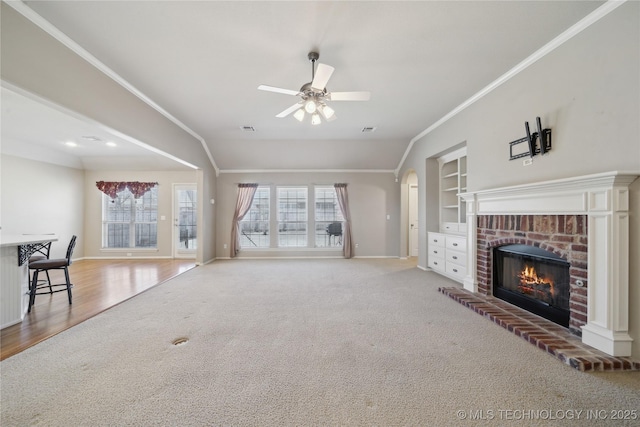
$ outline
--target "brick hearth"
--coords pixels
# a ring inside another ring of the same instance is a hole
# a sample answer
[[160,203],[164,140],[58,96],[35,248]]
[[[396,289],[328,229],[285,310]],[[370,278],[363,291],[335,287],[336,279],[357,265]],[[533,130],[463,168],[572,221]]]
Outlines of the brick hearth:
[[477,219],[477,270],[478,292],[485,295],[493,295],[492,286],[493,248],[511,244],[523,244],[538,247],[553,253],[567,261],[570,265],[570,314],[569,327],[572,332],[579,336],[581,332],[581,327],[587,323],[587,258],[588,254],[587,219],[585,215],[479,215]]
[[439,291],[465,306],[471,309],[541,349],[546,351],[568,365],[580,371],[605,371],[640,370],[640,362],[627,357],[614,357],[585,344],[568,330],[550,321],[491,296],[474,293],[455,287],[439,288]]

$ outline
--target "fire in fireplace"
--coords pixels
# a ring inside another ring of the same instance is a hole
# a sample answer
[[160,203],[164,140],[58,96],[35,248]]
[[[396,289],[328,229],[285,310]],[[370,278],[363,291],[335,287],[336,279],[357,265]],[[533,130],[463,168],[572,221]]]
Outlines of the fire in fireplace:
[[494,248],[493,264],[494,276],[493,294],[497,297],[557,323],[568,328],[570,313],[569,305],[570,289],[570,282],[569,263],[553,253],[534,246],[518,245],[507,245]]

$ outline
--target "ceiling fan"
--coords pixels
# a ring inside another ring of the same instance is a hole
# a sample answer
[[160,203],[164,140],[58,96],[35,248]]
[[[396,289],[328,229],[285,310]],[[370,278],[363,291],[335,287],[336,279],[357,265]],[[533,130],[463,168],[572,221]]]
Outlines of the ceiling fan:
[[305,116],[305,112],[311,115],[311,124],[316,125],[321,123],[320,115],[328,121],[335,120],[336,116],[334,110],[325,103],[328,101],[366,101],[370,99],[370,92],[366,91],[350,92],[328,92],[326,88],[327,83],[335,68],[325,64],[319,63],[316,70],[315,64],[319,57],[318,52],[310,52],[307,57],[312,64],[312,81],[303,85],[299,91],[286,89],[265,85],[261,85],[257,88],[260,90],[274,92],[301,97],[300,101],[275,116],[282,119],[292,113],[297,120],[302,121]]

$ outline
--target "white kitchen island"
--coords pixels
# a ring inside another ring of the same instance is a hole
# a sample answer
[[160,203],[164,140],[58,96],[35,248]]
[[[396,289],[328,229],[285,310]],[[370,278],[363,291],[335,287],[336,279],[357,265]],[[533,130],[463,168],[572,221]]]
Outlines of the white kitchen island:
[[55,234],[8,234],[0,233],[0,248],[1,252],[0,271],[0,328],[4,328],[22,321],[28,308],[29,273],[28,268],[28,259],[31,254],[32,245],[48,242],[53,242],[59,240]]

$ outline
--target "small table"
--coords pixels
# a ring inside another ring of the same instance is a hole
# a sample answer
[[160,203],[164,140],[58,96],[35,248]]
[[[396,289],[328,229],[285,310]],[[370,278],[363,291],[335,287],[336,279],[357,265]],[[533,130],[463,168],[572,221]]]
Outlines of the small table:
[[28,307],[29,273],[28,260],[36,247],[44,243],[57,241],[58,237],[54,234],[1,234],[0,239],[0,249],[1,253],[0,262],[0,296],[0,328],[4,328],[22,321]]

